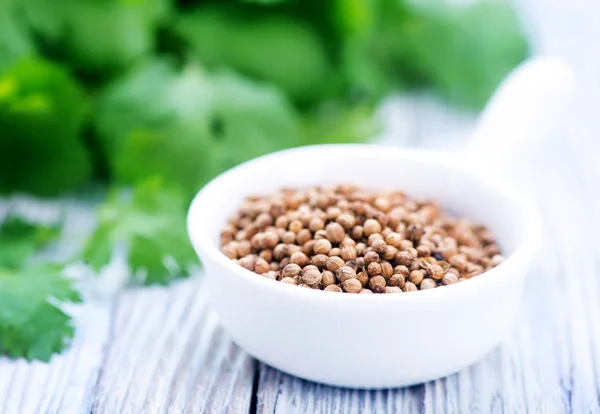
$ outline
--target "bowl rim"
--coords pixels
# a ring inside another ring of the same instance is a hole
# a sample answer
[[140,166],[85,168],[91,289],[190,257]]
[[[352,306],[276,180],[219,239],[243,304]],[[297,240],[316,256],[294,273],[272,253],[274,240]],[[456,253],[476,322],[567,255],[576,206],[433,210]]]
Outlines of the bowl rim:
[[[449,295],[463,296],[475,291],[499,278],[507,278],[502,275],[504,269],[508,269],[511,265],[532,257],[540,242],[541,236],[541,223],[531,202],[509,188],[501,180],[493,181],[484,175],[479,174],[476,168],[469,168],[454,161],[449,161],[448,153],[454,153],[446,150],[401,147],[382,144],[318,144],[296,147],[274,152],[248,160],[216,176],[195,195],[189,207],[187,217],[187,231],[191,243],[198,256],[209,256],[217,263],[228,271],[261,289],[278,291],[282,294],[299,295],[307,299],[318,300],[322,297],[326,300],[359,301],[395,301],[404,302],[436,300]],[[291,152],[328,151],[342,149],[346,151],[363,151],[374,148],[387,154],[395,153],[403,157],[410,156],[440,157],[435,161],[444,163],[447,167],[462,171],[472,176],[484,186],[508,200],[520,211],[522,216],[527,217],[525,228],[521,231],[523,235],[513,251],[502,263],[478,276],[462,282],[431,289],[419,290],[406,294],[376,294],[372,295],[350,294],[333,295],[320,289],[308,289],[261,277],[255,273],[240,266],[223,254],[206,232],[199,231],[197,211],[205,196],[218,186],[223,179],[236,174],[253,164],[267,162],[272,159]],[[463,156],[459,152],[454,158]]]

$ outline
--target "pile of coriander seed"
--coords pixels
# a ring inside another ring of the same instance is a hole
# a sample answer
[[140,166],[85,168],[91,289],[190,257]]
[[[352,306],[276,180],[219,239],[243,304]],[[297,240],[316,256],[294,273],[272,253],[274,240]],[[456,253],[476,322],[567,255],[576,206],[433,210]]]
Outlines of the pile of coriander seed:
[[503,261],[499,247],[491,233],[483,226],[446,215],[435,202],[411,199],[403,191],[370,191],[350,184],[330,187],[314,187],[306,189],[287,188],[266,196],[249,196],[221,232],[221,250],[228,257],[243,267],[263,277],[293,285],[326,291],[369,294],[374,293],[400,293],[434,288],[470,279],[496,266]]

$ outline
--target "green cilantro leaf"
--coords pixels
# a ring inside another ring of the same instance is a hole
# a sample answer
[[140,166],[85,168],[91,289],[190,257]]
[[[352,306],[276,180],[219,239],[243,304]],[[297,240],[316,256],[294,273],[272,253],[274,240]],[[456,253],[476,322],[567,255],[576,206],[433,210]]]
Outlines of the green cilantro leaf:
[[300,127],[295,111],[283,95],[273,87],[252,81],[230,72],[210,74],[191,64],[180,71],[169,61],[154,61],[136,68],[110,85],[100,98],[96,112],[96,127],[106,152],[115,178],[119,183],[130,184],[158,174],[166,183],[181,186],[189,197],[215,175],[239,163],[262,154],[299,144]]
[[135,186],[132,193],[127,195],[120,191],[114,191],[106,203],[99,208],[98,215],[99,225],[88,241],[83,253],[83,258],[93,269],[98,270],[108,264],[115,248],[122,246],[126,249],[128,262],[135,274],[146,284],[166,284],[177,277],[188,276],[191,268],[197,264],[197,257],[187,238],[185,212],[186,204],[181,193],[172,188],[165,188],[158,179],[150,179]]
[[155,32],[158,26],[170,14],[170,0],[59,0],[55,1],[39,0],[22,0],[22,6],[35,33],[42,37],[55,56],[65,57],[73,67],[100,74],[106,71],[113,71],[122,68],[136,59],[153,51],[155,40]]
[[91,165],[88,153],[81,139],[80,134],[86,112],[87,102],[80,87],[65,69],[53,63],[39,59],[25,59],[17,62],[6,71],[0,74],[0,129],[2,136],[0,140],[0,192],[25,191],[47,196],[80,187],[90,177]]
[[321,40],[312,27],[293,17],[265,14],[257,16],[251,16],[246,13],[236,13],[231,7],[223,8],[214,8],[204,7],[189,13],[182,15],[176,29],[178,33],[190,46],[200,61],[212,68],[230,67],[244,74],[276,85],[296,102],[312,104],[336,88],[334,72]]
[[73,335],[74,330],[70,316],[62,309],[62,305],[67,302],[80,302],[80,297],[71,280],[62,277],[59,266],[44,264],[40,264],[23,267],[19,270],[0,268],[0,353],[13,357],[24,357],[29,360],[36,359],[48,361],[54,353],[62,351],[68,341]]
[[31,223],[15,216],[11,216],[0,224],[0,268],[3,267],[13,269],[19,269],[33,254],[50,241],[56,238],[59,234],[59,230],[58,226],[49,226]]

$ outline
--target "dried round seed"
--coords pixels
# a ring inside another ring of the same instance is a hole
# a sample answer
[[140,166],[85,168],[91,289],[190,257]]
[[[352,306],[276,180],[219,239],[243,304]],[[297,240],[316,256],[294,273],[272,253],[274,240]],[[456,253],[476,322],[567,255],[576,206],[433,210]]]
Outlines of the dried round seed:
[[398,293],[402,293],[402,291],[400,287],[392,286],[387,286],[385,289],[385,293],[387,294]]
[[313,247],[313,252],[316,254],[326,254],[332,249],[332,245],[330,241],[326,239],[322,239],[316,241]]
[[243,257],[251,253],[251,246],[249,241],[247,240],[243,240],[238,242],[237,247],[237,252],[239,257]]
[[303,244],[302,248],[302,252],[309,256],[313,254],[313,248],[316,242],[316,240],[309,240]]
[[410,272],[407,267],[402,265],[397,265],[399,266],[395,266],[393,270],[394,272],[394,274],[400,274],[404,276],[404,277],[408,277],[408,276]]
[[414,259],[408,267],[410,271],[417,270],[421,269],[421,264],[419,260],[418,259]]
[[276,272],[272,271],[267,271],[269,272],[262,273],[261,276],[262,276],[269,279],[273,280],[277,280],[277,276],[278,276]]
[[378,233],[373,233],[375,234],[371,234],[368,238],[368,245],[371,246],[377,241],[382,240],[383,242],[383,237],[382,235]]
[[283,277],[281,280],[282,283],[284,283],[292,285],[296,285],[298,284],[296,280],[294,278],[290,277]]
[[458,283],[459,279],[460,278],[456,275],[452,273],[447,273],[443,276],[442,281],[442,283],[443,285],[447,285],[451,284]]
[[276,218],[275,222],[275,226],[278,228],[287,229],[289,224],[289,219],[286,217],[288,216],[280,216]]
[[290,221],[288,228],[290,232],[296,233],[300,232],[303,228],[303,224],[301,220],[297,219]]
[[321,283],[323,287],[328,286],[336,283],[337,281],[336,277],[333,272],[326,270],[322,272],[322,278]]
[[360,282],[363,287],[365,287],[367,286],[369,281],[369,277],[367,273],[365,271],[361,271],[357,273],[357,277],[356,277]]
[[419,245],[416,249],[419,257],[431,256],[431,248],[427,245]]
[[362,289],[362,285],[357,279],[353,278],[349,279],[342,283],[342,286],[344,290],[348,293],[359,293]]
[[404,287],[403,290],[405,292],[417,291],[418,289],[414,283],[410,282],[406,282]]
[[303,229],[298,232],[297,231],[296,239],[298,243],[298,244],[302,245],[312,239],[312,235],[309,229]]
[[374,262],[378,262],[379,260],[379,255],[376,253],[372,251],[371,252],[367,252],[364,256],[364,260],[366,265],[368,266],[370,264]]
[[335,222],[330,222],[332,223],[327,224],[325,228],[327,234],[327,238],[333,243],[339,243],[345,238],[345,233],[344,229],[340,224]]
[[427,268],[427,274],[432,278],[436,280],[441,280],[443,277],[445,273],[443,268],[442,267],[442,266],[435,264],[433,264]]
[[316,266],[312,265],[307,265],[302,268],[302,272],[305,272],[311,270],[318,270],[318,268]]
[[256,258],[255,262],[254,263],[254,272],[261,274],[268,272],[270,270],[270,266],[268,262],[265,260],[261,258]]
[[361,226],[354,226],[351,231],[350,233],[351,237],[355,240],[359,240],[362,239],[363,235],[363,227]]
[[356,259],[357,257],[357,252],[354,246],[345,246],[341,248],[341,255],[342,259],[347,261]]
[[391,232],[385,236],[384,239],[387,245],[392,246],[398,249],[400,246],[402,241],[402,237],[399,233],[393,232]]
[[349,279],[357,278],[356,277],[357,275],[355,270],[352,268],[348,266],[343,266],[336,271],[336,276],[339,282],[343,283]]
[[342,248],[348,246],[355,247],[357,243],[351,238],[347,236],[341,241],[339,247]]
[[302,267],[309,263],[309,259],[307,255],[302,252],[294,252],[290,257],[290,262],[298,265]]
[[235,242],[231,242],[221,248],[222,253],[230,259],[237,259],[238,257],[237,243]]
[[425,278],[420,284],[420,289],[422,290],[435,288],[437,285],[435,281],[429,278]]
[[363,223],[364,232],[366,236],[370,236],[374,234],[380,233],[382,229],[381,225],[377,220],[373,219],[368,219]]
[[367,272],[370,276],[379,275],[380,275],[382,271],[382,267],[380,263],[376,262],[371,262],[367,267]]
[[317,254],[311,258],[311,263],[321,269],[326,267],[327,261],[329,258],[327,255],[323,254]]
[[303,273],[301,278],[302,282],[311,286],[315,285],[320,283],[322,279],[322,275],[319,271],[314,269],[311,269]]
[[369,289],[364,288],[358,293],[361,294],[373,294],[373,292]]
[[323,220],[318,217],[313,217],[309,223],[309,230],[313,232],[324,229],[325,224]]
[[410,240],[405,239],[400,242],[399,250],[408,250],[409,248],[413,248],[413,242]]
[[424,273],[420,270],[415,270],[411,272],[408,278],[410,282],[416,285],[420,285],[424,278]]
[[315,234],[313,238],[316,240],[325,239],[327,239],[327,234],[325,230],[323,229],[315,232]]
[[411,262],[412,263],[413,259],[410,253],[406,251],[401,251],[396,254],[396,255],[394,259],[399,265],[410,266]]
[[371,246],[374,252],[381,256],[382,255],[386,252],[387,247],[386,243],[382,240],[375,240]]
[[263,250],[259,253],[259,257],[270,263],[272,261],[273,257],[273,251],[269,249],[265,249],[267,250]]
[[391,264],[387,261],[382,261],[381,263],[382,271],[381,273],[383,277],[387,279],[391,277],[393,274],[393,268]]
[[357,251],[357,255],[359,256],[363,256],[368,252],[368,248],[366,244],[361,242],[362,243],[357,243],[355,247]]
[[401,288],[403,287],[405,283],[405,279],[403,275],[399,274],[394,274],[389,278],[388,282],[388,286],[397,286]]
[[387,260],[393,260],[398,252],[398,249],[392,246],[390,246],[388,245],[382,255],[383,258]]
[[339,257],[335,256],[333,257],[329,257],[326,263],[327,270],[334,272],[338,271],[337,270],[345,265],[345,261]]
[[295,233],[291,231],[287,231],[281,238],[282,242],[286,244],[291,244],[296,242],[296,235]]
[[355,223],[355,217],[351,214],[347,213],[343,213],[339,215],[338,215],[336,219],[336,222],[341,225],[344,229],[348,231],[351,230]]
[[376,293],[379,293],[385,290],[386,285],[386,281],[384,277],[382,276],[373,276],[369,281],[369,286],[372,291]]
[[343,292],[341,288],[338,286],[334,284],[326,286],[323,290],[325,291],[332,292],[337,292],[341,293]]
[[341,254],[341,249],[336,247],[337,248],[333,248],[328,252],[328,256],[340,256]]

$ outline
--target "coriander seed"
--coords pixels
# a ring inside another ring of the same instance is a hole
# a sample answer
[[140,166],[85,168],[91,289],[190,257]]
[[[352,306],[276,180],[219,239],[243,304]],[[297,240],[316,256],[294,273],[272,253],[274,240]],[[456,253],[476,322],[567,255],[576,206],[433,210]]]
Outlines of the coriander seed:
[[290,222],[288,227],[289,231],[294,232],[292,233],[297,233],[301,231],[303,227],[303,223],[300,220],[296,219]]
[[315,285],[320,283],[322,279],[322,274],[317,270],[311,269],[303,273],[301,278],[302,282],[311,286]]
[[337,292],[341,293],[343,292],[341,288],[338,286],[334,284],[326,286],[323,290],[325,291],[332,292]]
[[330,222],[332,223],[327,224],[325,228],[328,239],[333,243],[340,243],[344,239],[345,235],[344,228],[340,224],[335,222]]
[[352,246],[344,246],[341,250],[341,255],[342,259],[347,261],[356,259],[357,257],[357,253],[356,249]]
[[367,272],[370,276],[379,275],[380,275],[382,271],[382,267],[380,263],[376,262],[371,262],[367,267]]
[[415,270],[411,272],[408,278],[409,281],[416,285],[420,285],[424,278],[424,273],[420,270]]
[[441,280],[445,273],[443,269],[440,265],[432,264],[432,265],[428,267],[426,271],[428,275],[432,278],[436,280]]
[[307,255],[302,252],[294,252],[290,257],[290,262],[298,265],[302,267],[309,263],[309,259]]
[[269,263],[265,260],[259,257],[255,259],[254,266],[254,272],[261,274],[268,272],[270,269]]
[[384,278],[389,279],[393,274],[393,268],[391,264],[387,261],[383,261],[381,263],[380,262],[382,270],[381,273]]
[[399,274],[394,274],[389,278],[388,282],[388,286],[397,286],[401,288],[403,287],[405,283],[405,279],[403,275]]
[[409,292],[416,291],[418,290],[417,286],[413,283],[409,281],[410,282],[406,282],[404,287],[403,290],[405,292]]
[[336,277],[333,272],[326,270],[322,272],[322,278],[321,283],[324,287],[327,286],[334,284],[337,282]]
[[349,279],[342,283],[342,286],[344,290],[348,293],[358,293],[362,290],[362,286],[360,282],[356,279],[355,278],[353,279]]
[[422,290],[435,288],[437,286],[436,282],[433,279],[427,278],[420,283],[420,289]]
[[447,215],[433,202],[413,199],[402,191],[375,191],[344,184],[328,187],[314,187],[306,189],[286,188],[268,196],[256,195],[248,196],[235,215],[228,220],[221,231],[220,248],[224,255],[246,269],[272,280],[313,289],[373,294],[407,292],[438,287],[461,282],[477,276],[498,265],[504,260],[499,246],[493,235],[485,226]]
[[363,225],[364,233],[367,237],[373,235],[371,234],[376,234],[380,233],[382,229],[380,224],[377,220],[373,219],[367,219],[364,223]]
[[361,272],[357,273],[357,278],[360,282],[363,287],[365,287],[367,286],[369,281],[369,277],[367,273],[364,271],[359,271]]
[[332,245],[330,241],[326,239],[322,239],[316,241],[313,247],[313,252],[316,254],[326,254],[332,249]]
[[373,276],[369,281],[369,286],[372,291],[376,293],[379,293],[385,290],[386,285],[386,281],[384,277],[382,276]]
[[343,283],[349,279],[357,278],[356,277],[357,275],[355,270],[352,268],[348,266],[343,266],[336,271],[336,276],[339,282]]
[[455,274],[451,273],[446,273],[443,277],[442,279],[442,283],[443,285],[447,285],[451,284],[458,283],[459,279]]
[[326,266],[329,271],[336,272],[339,268],[343,267],[345,263],[344,260],[339,257],[335,256],[333,257],[329,257],[326,263]]

